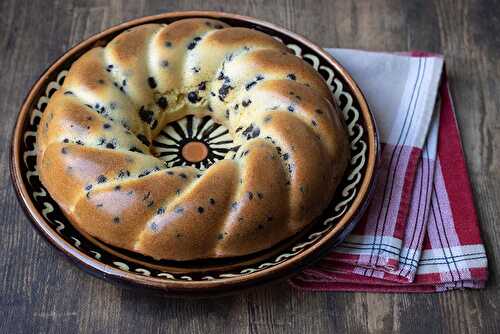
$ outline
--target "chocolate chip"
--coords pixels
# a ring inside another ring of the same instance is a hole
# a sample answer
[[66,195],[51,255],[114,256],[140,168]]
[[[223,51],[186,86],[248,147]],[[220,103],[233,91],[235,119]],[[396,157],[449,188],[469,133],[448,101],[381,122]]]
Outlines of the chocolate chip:
[[89,184],[85,186],[85,190],[87,191],[90,191],[92,188],[92,184]]
[[103,175],[99,175],[97,178],[97,183],[100,183],[98,184],[106,182],[107,178]]
[[148,85],[149,85],[151,89],[155,89],[157,86],[157,84],[154,78],[153,77],[149,77],[148,80]]
[[128,177],[130,176],[130,172],[127,170],[120,170],[118,174],[118,178]]
[[200,208],[199,206],[197,210],[198,212],[198,213],[202,214],[204,212],[204,208],[200,206]]
[[104,123],[103,126],[104,129],[108,129],[111,128],[111,125],[108,123]]
[[165,42],[165,47],[170,48],[172,47],[172,42],[168,41]]
[[252,102],[250,99],[245,99],[247,100],[242,101],[242,106],[245,107],[249,106]]
[[242,133],[242,135],[246,137],[247,139],[248,140],[259,136],[260,134],[260,128],[256,127],[253,123],[245,129]]
[[202,81],[198,86],[198,90],[203,91],[206,89],[206,81]]
[[114,225],[115,224],[119,224],[120,222],[120,218],[118,217],[114,217],[113,220]]
[[163,207],[159,207],[161,208],[158,208],[156,214],[159,215],[163,215],[165,213],[165,209]]
[[287,78],[291,80],[296,80],[296,75],[292,73],[291,73],[287,75]]
[[193,50],[201,39],[201,37],[195,37],[192,42],[189,43],[187,47],[188,50]]
[[164,97],[160,97],[157,101],[157,105],[162,109],[166,109],[168,106],[168,102],[166,98]]
[[151,129],[155,129],[156,128],[158,124],[158,120],[154,120],[152,124],[151,125]]
[[189,102],[193,103],[194,104],[200,101],[202,99],[200,98],[199,98],[196,92],[189,92],[187,97],[188,97]]
[[210,197],[209,202],[211,205],[215,205],[215,201],[212,197],[211,199]]
[[106,148],[111,149],[115,149],[116,147],[116,145],[114,143],[110,142],[106,144]]
[[145,109],[142,105],[139,111],[139,115],[142,121],[149,124],[150,123],[152,122],[154,113],[152,111],[148,110]]

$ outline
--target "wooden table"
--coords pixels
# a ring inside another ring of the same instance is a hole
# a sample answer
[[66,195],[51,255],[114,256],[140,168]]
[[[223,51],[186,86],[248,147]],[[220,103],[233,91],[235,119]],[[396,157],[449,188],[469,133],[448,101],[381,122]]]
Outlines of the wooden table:
[[[71,0],[37,1],[0,0],[0,150],[2,171],[0,175],[0,333],[68,332],[123,333],[130,331],[188,333],[217,332],[228,333],[249,332],[253,333],[384,332],[392,331],[424,333],[500,333],[500,289],[496,275],[500,261],[500,203],[500,5],[494,1],[309,1],[273,1],[241,0],[224,3],[214,0],[158,1],[83,1]],[[359,48],[379,51],[425,50],[443,53],[445,57],[483,233],[489,257],[491,276],[487,288],[481,291],[458,291],[431,295],[355,293],[315,293],[296,291],[284,282],[234,296],[209,300],[171,300],[122,289],[90,276],[65,260],[35,232],[19,205],[12,187],[8,168],[10,135],[21,103],[29,88],[47,66],[67,49],[83,39],[103,29],[132,18],[164,12],[189,9],[220,10],[258,17],[294,31],[325,47]]]

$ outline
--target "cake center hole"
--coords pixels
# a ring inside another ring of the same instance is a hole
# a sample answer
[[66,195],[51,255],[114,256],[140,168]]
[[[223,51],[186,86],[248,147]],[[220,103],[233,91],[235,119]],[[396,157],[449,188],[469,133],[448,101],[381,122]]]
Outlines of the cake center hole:
[[191,141],[193,142],[189,142],[182,147],[182,149],[181,153],[184,159],[190,162],[198,162],[202,161],[206,159],[208,155],[208,148],[206,144],[198,141]]
[[152,141],[152,154],[156,157],[164,161],[167,167],[184,166],[192,166],[200,170],[204,170],[216,162],[225,158],[228,153],[234,153],[236,149],[231,136],[227,128],[223,125],[217,122],[209,116],[197,117],[193,115],[188,115],[185,117],[167,124],[160,132],[158,136]]

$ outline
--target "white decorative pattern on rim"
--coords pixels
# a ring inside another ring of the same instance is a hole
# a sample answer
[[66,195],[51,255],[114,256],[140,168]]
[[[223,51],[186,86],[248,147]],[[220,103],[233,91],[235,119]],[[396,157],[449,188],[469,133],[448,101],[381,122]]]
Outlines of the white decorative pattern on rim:
[[[359,123],[360,114],[353,104],[353,97],[344,88],[342,81],[335,77],[334,69],[320,64],[320,60],[316,55],[303,52],[301,47],[295,44],[286,44],[290,49],[294,51],[297,56],[307,60],[319,73],[324,72],[327,76],[326,81],[342,111],[345,120],[346,120],[353,154],[350,162],[351,172],[347,177],[347,183],[341,193],[342,199],[335,205],[330,217],[324,221],[322,229],[307,236],[307,240],[296,245],[287,252],[279,255],[268,261],[253,267],[243,269],[237,272],[225,273],[214,276],[203,276],[200,280],[213,280],[246,275],[277,265],[295,256],[329,232],[342,215],[346,212],[357,193],[357,187],[362,178],[361,172],[366,162],[367,144],[363,139],[364,129]],[[24,152],[23,159],[27,171],[26,176],[28,183],[34,188],[31,179],[39,176],[35,164],[28,164],[28,157],[36,157],[36,120],[41,118],[44,107],[48,102],[51,95],[57,90],[69,71],[61,71],[58,75],[56,80],[49,83],[45,91],[45,95],[39,98],[35,108],[31,112],[29,124],[34,131],[25,131],[24,136],[25,147],[28,147],[27,138],[34,138],[33,148]],[[102,255],[99,250],[84,249],[81,242],[76,235],[67,235],[65,230],[66,226],[60,221],[50,216],[54,211],[52,200],[44,188],[40,187],[37,191],[32,191],[33,199],[43,207],[42,212],[43,217],[49,222],[60,235],[64,235],[68,240],[72,240],[74,247],[98,260],[102,260]],[[161,272],[154,274],[148,269],[137,267],[132,263],[122,261],[111,261],[112,265],[121,270],[147,276],[153,276],[170,280],[177,280],[192,281],[193,277],[185,275],[176,275],[165,272]]]

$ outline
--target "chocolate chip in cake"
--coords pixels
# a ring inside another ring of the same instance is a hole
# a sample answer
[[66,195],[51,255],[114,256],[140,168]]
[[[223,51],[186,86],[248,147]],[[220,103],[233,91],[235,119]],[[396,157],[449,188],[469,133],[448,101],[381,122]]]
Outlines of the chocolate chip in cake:
[[194,92],[189,92],[187,97],[188,97],[189,102],[193,104],[194,104],[200,101],[202,99],[200,98],[199,98],[197,93],[193,91]]
[[89,184],[85,186],[85,190],[87,191],[90,191],[92,188],[92,184]]
[[211,199],[210,197],[209,202],[211,205],[215,205],[215,201],[212,197]]
[[247,195],[248,195],[248,199],[251,200],[252,200],[254,196],[252,192],[248,192]]
[[160,66],[164,68],[168,67],[169,66],[169,62],[167,60],[163,60],[160,62]]
[[118,174],[118,178],[128,177],[130,176],[130,172],[127,170],[120,170]]
[[242,106],[245,107],[247,107],[253,102],[249,99],[244,100],[242,102]]
[[234,89],[234,87],[226,83],[224,83],[219,89],[218,94],[219,94],[218,96],[221,102],[225,102],[224,101],[228,94],[230,90]]
[[203,91],[206,89],[206,81],[202,81],[198,86],[198,90]]
[[100,183],[98,184],[106,182],[107,178],[103,175],[99,175],[96,180],[97,180],[97,183]]
[[171,48],[172,46],[172,42],[170,41],[166,41],[165,44],[166,49],[167,48]]
[[288,106],[287,110],[290,112],[294,112],[295,111],[295,107],[291,105],[289,106]]
[[311,121],[312,125],[315,127],[317,127],[317,123],[314,119],[312,120]]
[[287,78],[290,80],[296,80],[296,75],[292,73],[291,73],[287,75]]
[[111,125],[108,123],[104,123],[103,126],[104,129],[108,129],[111,128]]
[[193,73],[199,73],[200,72],[200,68],[195,66],[196,67],[192,67],[191,69]]
[[219,233],[217,237],[218,240],[222,240],[224,237],[223,233]]
[[163,215],[165,213],[165,209],[163,207],[159,207],[161,208],[158,208],[156,214],[159,215]]
[[252,123],[242,132],[243,137],[244,136],[249,140],[253,138],[258,137],[260,134],[260,128],[259,128]]
[[116,146],[113,142],[109,142],[106,144],[106,148],[111,149],[115,149],[116,147]]
[[257,195],[259,199],[263,199],[264,197],[264,196],[261,192],[257,192]]
[[149,77],[148,80],[148,85],[149,85],[151,89],[155,89],[157,86],[157,84],[154,78],[153,77]]
[[149,124],[152,122],[154,113],[152,112],[154,111],[146,110],[144,106],[141,106],[139,111],[139,115],[142,121]]
[[204,212],[204,208],[200,206],[200,207],[197,208],[198,213],[202,214]]
[[160,97],[157,101],[157,105],[162,109],[166,109],[168,106],[168,100],[164,97]]
[[114,217],[113,220],[114,225],[115,224],[119,224],[120,222],[120,218],[118,217]]
[[65,143],[69,143],[69,139],[67,138],[66,138],[62,141]]
[[180,173],[179,176],[180,177],[184,179],[187,179],[187,175],[184,173]]
[[121,190],[121,186],[120,185],[116,185],[114,188],[115,191],[117,191]]
[[196,37],[188,44],[187,48],[188,50],[192,50],[196,47],[198,43],[201,39],[201,37]]

